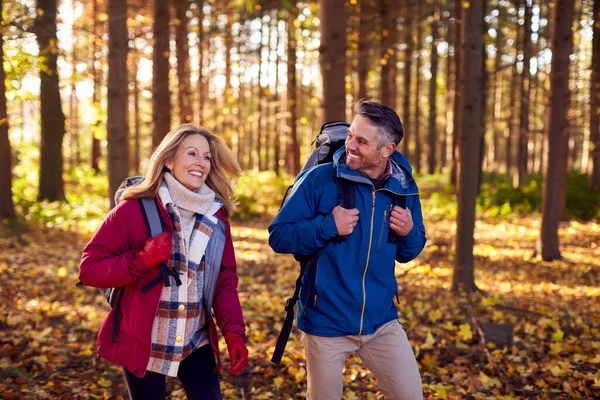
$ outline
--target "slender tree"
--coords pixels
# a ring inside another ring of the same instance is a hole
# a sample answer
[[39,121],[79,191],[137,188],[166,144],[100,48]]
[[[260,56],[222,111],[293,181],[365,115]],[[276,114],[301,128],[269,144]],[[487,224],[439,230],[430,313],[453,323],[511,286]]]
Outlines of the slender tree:
[[381,53],[380,57],[381,71],[380,84],[381,102],[393,108],[396,108],[396,61],[397,55],[396,48],[397,44],[396,11],[396,7],[392,4],[392,0],[380,0],[380,13],[382,25],[381,30]]
[[405,37],[406,46],[404,56],[405,63],[404,68],[404,82],[403,105],[403,121],[405,132],[405,136],[402,143],[402,153],[407,157],[409,157],[409,140],[411,136],[415,136],[410,132],[410,108],[412,67],[413,39],[412,26],[413,18],[411,14],[411,2],[406,0],[405,4],[403,21],[404,20],[403,26]]
[[517,178],[515,181],[517,186],[522,186],[527,175],[528,157],[529,127],[529,109],[531,80],[530,77],[530,62],[532,50],[531,37],[532,10],[527,0],[523,0],[524,14],[524,31],[522,39],[523,43],[523,66],[521,74],[521,91],[520,120],[517,153]]
[[203,67],[204,61],[205,38],[203,21],[204,23],[204,0],[196,0],[198,12],[198,32],[197,36],[198,50],[198,73],[196,93],[198,100],[198,116],[197,120],[200,125],[202,125],[204,120],[204,111],[206,96],[206,86],[203,75],[204,71]]
[[153,0],[154,12],[154,37],[153,68],[152,87],[153,93],[152,112],[154,121],[152,136],[153,147],[156,147],[170,130],[171,120],[171,109],[169,83],[169,7],[168,1],[162,0]]
[[107,166],[109,185],[109,198],[112,206],[114,206],[113,199],[115,193],[121,183],[128,176],[128,126],[127,119],[128,97],[127,57],[128,49],[127,22],[127,0],[108,0],[109,29],[108,83],[107,142]]
[[141,124],[140,117],[140,87],[137,75],[138,75],[138,66],[140,58],[140,53],[138,49],[136,49],[132,52],[133,57],[131,59],[132,68],[131,69],[131,80],[133,83],[133,124],[134,130],[132,159],[130,165],[130,170],[135,173],[140,173],[140,168],[141,157],[140,152],[140,136]]
[[469,292],[477,290],[474,280],[474,262],[473,257],[475,214],[475,210],[480,168],[480,146],[482,139],[483,96],[484,90],[483,64],[484,54],[483,39],[484,13],[483,2],[471,1],[468,7],[463,8],[462,17],[462,47],[464,51],[461,57],[461,64],[464,78],[461,85],[463,117],[463,129],[460,135],[460,161],[457,226],[456,250],[453,275],[452,291],[457,294],[462,290]]
[[[3,188],[0,192],[0,220],[6,218],[15,218],[15,212],[12,197],[12,174],[11,151],[9,136],[9,130],[7,109],[6,90],[5,82],[6,76],[4,68],[4,35],[0,31],[0,161],[0,187]],[[4,27],[3,0],[0,0],[0,25]]]
[[39,190],[38,198],[51,201],[64,200],[63,161],[62,146],[65,133],[65,118],[60,97],[60,90],[57,66],[58,47],[57,36],[57,5],[56,0],[37,0],[36,8],[38,12],[34,24],[39,47],[40,67],[40,92],[41,114],[41,152]]
[[431,76],[429,84],[429,116],[428,147],[428,174],[435,174],[437,166],[436,146],[438,139],[437,135],[436,122],[437,111],[436,107],[437,93],[437,80],[438,58],[437,48],[439,35],[438,34],[438,28],[440,15],[439,0],[433,0],[433,21],[431,25],[432,34],[431,57]]
[[416,172],[422,172],[421,165],[421,161],[423,157],[422,150],[422,139],[420,134],[421,122],[420,98],[421,92],[421,69],[422,53],[421,48],[422,40],[422,22],[420,17],[422,12],[422,2],[417,2],[414,16],[416,29],[416,45],[415,86],[414,117],[414,129],[413,134],[415,146],[415,154],[412,161],[414,162],[413,167]]
[[323,110],[323,117],[325,121],[340,120],[345,120],[345,75],[346,43],[346,13],[344,0],[328,0],[320,2],[320,26],[321,40],[319,50],[319,57],[322,80],[323,94],[322,104]]
[[358,80],[358,91],[357,95],[358,99],[367,98],[367,79],[369,68],[370,52],[369,39],[372,23],[372,14],[373,4],[372,0],[359,0],[359,15],[358,40],[357,74]]
[[174,0],[173,3],[176,19],[175,34],[177,65],[178,91],[179,117],[181,123],[190,123],[193,117],[192,106],[192,101],[190,79],[189,56],[188,31],[188,19],[186,14],[189,4],[187,0]]
[[287,97],[288,121],[288,127],[287,131],[289,135],[288,143],[286,167],[288,173],[295,175],[300,172],[300,141],[298,137],[297,124],[298,114],[297,93],[298,89],[297,84],[296,60],[297,62],[296,51],[296,40],[294,23],[297,13],[297,9],[294,1],[291,11],[288,15],[287,26]]
[[600,29],[600,0],[594,0],[593,9],[593,19],[594,23],[593,30],[593,37],[591,71],[590,96],[590,152],[589,157],[590,161],[588,165],[588,182],[590,190],[595,191],[600,191],[600,67]]
[[[101,155],[100,139],[96,135],[102,124],[100,109],[101,74],[99,69],[96,65],[98,48],[97,42],[100,36],[98,32],[98,18],[91,18],[91,45],[91,50],[92,54],[91,59],[91,70],[94,86],[92,101],[93,107],[96,112],[96,116],[91,131],[91,142],[90,165],[96,175],[100,171],[99,162]],[[92,15],[94,16],[98,15],[98,0],[92,0]]]
[[553,30],[551,46],[553,56],[551,62],[549,103],[547,117],[548,159],[553,161],[547,163],[544,177],[542,207],[542,220],[540,240],[538,242],[538,250],[543,260],[550,261],[561,258],[559,247],[558,229],[566,194],[566,180],[568,149],[568,129],[567,114],[569,107],[570,96],[568,84],[569,80],[569,58],[573,49],[573,33],[572,29],[574,13],[574,0],[557,0],[553,17]]
[[454,50],[455,72],[455,91],[453,119],[453,128],[452,141],[450,181],[457,186],[459,148],[458,141],[459,136],[462,131],[463,116],[462,101],[461,96],[463,95],[462,91],[463,83],[462,59],[463,50],[461,42],[462,35],[463,15],[462,11],[463,7],[463,1],[459,0],[455,0],[455,19],[454,34],[455,34],[453,46]]

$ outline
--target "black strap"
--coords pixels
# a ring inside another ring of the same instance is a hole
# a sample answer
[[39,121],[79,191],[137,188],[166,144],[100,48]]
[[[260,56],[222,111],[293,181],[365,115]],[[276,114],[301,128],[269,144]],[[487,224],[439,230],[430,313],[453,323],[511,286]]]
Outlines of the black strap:
[[300,264],[300,272],[296,281],[293,295],[286,300],[285,309],[286,315],[272,356],[271,361],[277,365],[279,365],[291,332],[294,318],[294,308],[297,302],[302,281],[304,274],[312,268],[316,263],[321,250],[310,256],[302,257],[298,257]]
[[119,321],[119,317],[120,303],[124,288],[120,288],[120,290],[117,289],[117,292],[115,301],[113,309],[113,321],[112,338],[112,342],[116,344],[117,338],[117,334],[120,329]]
[[[355,208],[355,190],[354,185],[351,181],[341,178],[337,176],[337,165],[334,164],[334,176],[338,189],[340,200],[340,205],[342,208],[349,209]],[[337,236],[334,240],[338,242],[343,242],[346,238],[343,236]]]
[[[398,206],[402,208],[406,209],[406,196],[402,196],[394,195],[392,198],[392,206]],[[392,230],[393,229],[388,229],[388,240],[387,238],[388,243],[392,243],[393,244],[397,243],[397,233]],[[391,208],[390,210],[390,215],[391,213]]]

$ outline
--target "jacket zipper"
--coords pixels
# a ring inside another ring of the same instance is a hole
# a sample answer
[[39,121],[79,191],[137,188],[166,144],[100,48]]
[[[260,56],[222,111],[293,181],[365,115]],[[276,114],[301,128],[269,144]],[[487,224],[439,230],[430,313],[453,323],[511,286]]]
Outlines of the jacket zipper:
[[372,211],[370,229],[370,237],[368,250],[366,264],[364,269],[362,282],[363,298],[363,304],[361,314],[360,322],[360,326],[358,335],[362,335],[363,326],[364,314],[366,306],[366,288],[365,286],[366,276],[370,259],[370,253],[372,245],[373,239],[373,230],[375,210],[375,196],[376,192],[374,188],[372,190]]

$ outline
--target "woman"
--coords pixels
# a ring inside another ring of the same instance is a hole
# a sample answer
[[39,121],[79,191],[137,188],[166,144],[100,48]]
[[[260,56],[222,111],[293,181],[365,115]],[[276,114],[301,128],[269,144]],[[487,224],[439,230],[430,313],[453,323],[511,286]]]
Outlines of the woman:
[[[166,397],[165,376],[178,376],[189,399],[221,399],[218,372],[221,368],[216,327],[211,315],[211,307],[218,325],[224,336],[231,362],[228,372],[236,376],[248,362],[248,351],[245,345],[245,328],[237,290],[238,279],[229,221],[235,205],[232,199],[234,180],[240,175],[240,167],[223,141],[203,128],[183,125],[169,133],[153,153],[143,182],[124,191],[121,202],[110,212],[83,252],[79,277],[84,284],[100,288],[124,287],[119,308],[112,310],[104,321],[97,339],[97,351],[100,356],[122,367],[131,399],[162,399]],[[149,236],[139,198],[157,198],[165,232],[153,238]],[[163,261],[168,265],[169,274],[145,293],[141,290],[151,281],[160,276]],[[118,335],[113,342],[113,315],[119,311]]]

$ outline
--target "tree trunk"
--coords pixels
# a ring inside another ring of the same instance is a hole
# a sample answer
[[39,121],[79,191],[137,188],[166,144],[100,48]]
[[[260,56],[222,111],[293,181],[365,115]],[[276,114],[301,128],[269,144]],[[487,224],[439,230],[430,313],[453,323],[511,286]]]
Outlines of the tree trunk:
[[[96,66],[97,56],[97,42],[99,37],[98,30],[98,18],[91,18],[92,22],[91,32],[92,40],[92,44],[91,49],[92,53],[91,62],[91,70],[93,78],[94,87],[92,101],[94,111],[95,109],[96,116],[91,131],[91,144],[90,165],[96,175],[99,173],[99,160],[101,156],[101,150],[100,141],[97,137],[97,133],[102,125],[102,122],[100,110],[100,105],[101,75],[99,70]],[[98,15],[98,0],[92,0],[92,15]]]
[[373,4],[372,0],[359,0],[359,29],[357,66],[358,84],[358,99],[368,98],[367,89],[367,79],[369,68],[370,53],[369,38],[372,27],[372,14]]
[[[15,218],[15,212],[12,197],[12,176],[11,149],[9,137],[9,130],[7,109],[6,90],[5,82],[6,76],[4,68],[4,50],[3,46],[4,42],[3,33],[0,33],[0,186],[3,190],[0,190],[0,221],[3,219]],[[0,22],[4,22],[3,5],[3,0],[0,0]]]
[[590,145],[588,169],[588,185],[591,191],[600,191],[600,67],[600,29],[600,0],[594,0],[593,11],[593,18],[594,22],[593,33],[590,93]]
[[286,161],[287,172],[295,176],[300,172],[300,142],[298,137],[297,124],[298,115],[297,96],[296,59],[296,40],[294,23],[296,16],[294,12],[291,12],[288,17],[287,26],[287,95],[288,123],[288,130],[289,136],[287,154],[287,163]]
[[462,6],[463,2],[459,0],[455,0],[455,35],[454,39],[455,75],[455,91],[454,106],[452,143],[450,180],[453,185],[457,186],[458,182],[458,161],[459,153],[458,138],[462,133],[463,111],[462,107],[463,85],[462,56],[463,51],[462,46],[462,31],[463,19]]
[[[79,32],[78,31],[77,21],[74,21],[73,26],[73,37],[71,60],[72,71],[70,84],[71,88],[69,111],[69,123],[70,155],[70,166],[73,169],[80,164],[79,140],[79,111],[76,86],[77,80],[77,72],[78,56],[77,52]],[[76,4],[74,1],[72,5],[73,14],[75,15],[76,8]]]
[[404,136],[402,144],[402,152],[405,157],[409,158],[409,138],[413,135],[410,131],[410,101],[412,69],[412,58],[413,48],[412,27],[413,17],[412,17],[410,4],[407,0],[405,7],[404,22],[403,27],[405,35],[406,46],[405,51],[404,80],[403,114]]
[[396,49],[397,43],[396,14],[396,8],[391,0],[382,0],[380,3],[380,14],[382,23],[381,38],[381,53],[380,58],[381,70],[380,83],[381,103],[385,104],[394,109],[396,106],[395,92],[396,94],[396,62],[397,54]]
[[275,44],[273,50],[273,55],[275,62],[275,75],[274,80],[273,103],[273,150],[272,165],[271,169],[279,176],[280,146],[280,121],[279,117],[281,109],[279,91],[279,68],[281,60],[278,51],[280,44],[280,39],[281,37],[279,27],[279,20],[280,20],[278,12],[275,12],[275,16],[273,19],[273,28],[275,32]]
[[188,31],[188,19],[186,15],[188,8],[188,0],[174,0],[174,6],[177,23],[175,29],[176,55],[177,59],[178,94],[179,114],[180,122],[183,124],[191,122],[193,117],[190,79],[189,56]]
[[460,136],[460,161],[457,226],[456,253],[454,263],[452,293],[458,293],[462,291],[472,292],[477,290],[474,280],[474,262],[473,257],[475,214],[476,199],[478,187],[480,158],[481,154],[478,150],[482,141],[483,85],[483,49],[483,2],[471,2],[469,7],[464,9],[462,15],[463,45],[462,65],[464,78],[461,90],[464,96],[461,105],[464,109],[463,118],[463,130]]
[[496,38],[495,42],[496,50],[493,95],[494,99],[492,125],[493,123],[493,137],[492,142],[493,150],[489,152],[490,158],[490,165],[493,170],[497,170],[500,159],[500,138],[502,134],[502,121],[503,79],[502,59],[504,43],[504,37],[502,31],[502,25],[504,22],[504,6],[498,5],[498,12],[496,27]]
[[264,90],[262,85],[263,65],[263,59],[262,55],[264,34],[264,27],[262,18],[261,17],[260,36],[260,41],[257,52],[258,52],[258,73],[257,96],[257,111],[256,124],[255,161],[253,168],[254,171],[258,171],[262,170],[263,160],[262,152],[263,136],[263,120],[262,116],[263,112],[264,94]]
[[233,44],[233,36],[232,32],[233,18],[233,8],[230,1],[228,0],[224,3],[226,20],[224,36],[225,76],[225,86],[223,94],[223,107],[221,108],[222,122],[223,120],[222,128],[220,132],[228,145],[231,146],[231,137],[232,133],[231,122],[231,110],[233,106],[233,92],[231,82],[231,63],[231,56]]
[[523,5],[525,9],[524,18],[523,51],[523,66],[521,84],[520,126],[517,153],[517,173],[516,186],[521,186],[526,178],[527,174],[528,158],[529,119],[530,80],[530,73],[529,68],[531,56],[531,26],[532,12],[531,7],[527,4],[527,0],[523,0]]
[[[453,101],[456,82],[455,81],[455,68],[454,57],[448,44],[448,46],[446,52],[446,58],[445,75],[446,85],[444,97],[444,126],[442,129],[442,136],[440,144],[441,150],[439,170],[444,171],[449,161],[448,157],[451,153],[451,149],[448,149],[448,143],[452,143],[451,134],[452,136],[453,126],[451,119],[453,112]],[[449,45],[450,44],[454,33],[453,24],[450,22],[453,17],[452,8],[450,5],[450,1],[448,0],[447,5],[448,9],[447,18],[446,40]]]
[[322,105],[324,121],[342,120],[346,120],[345,109],[345,76],[346,44],[346,13],[344,0],[328,0],[320,3],[320,26],[321,40],[319,50],[319,58],[321,70],[323,93]]
[[128,175],[128,126],[127,119],[128,93],[127,60],[128,46],[127,21],[127,0],[109,0],[108,5],[109,27],[108,83],[107,129],[108,133],[107,138],[108,145],[107,150],[107,166],[109,185],[109,196],[111,207],[114,206],[114,195],[122,182]]
[[139,51],[135,50],[132,62],[133,67],[132,70],[133,92],[133,103],[134,125],[134,136],[133,157],[130,170],[136,174],[140,174],[140,164],[141,160],[140,151],[140,110],[140,86],[137,78],[139,59]]
[[153,75],[152,79],[153,101],[152,105],[153,119],[152,143],[154,149],[158,146],[164,137],[170,131],[171,119],[170,121],[171,109],[169,83],[169,9],[168,2],[163,0],[153,0],[154,12],[154,40],[153,63]]
[[436,108],[437,92],[437,73],[438,57],[437,48],[439,35],[438,34],[438,28],[440,13],[439,4],[439,0],[433,0],[433,21],[431,25],[432,35],[431,60],[431,76],[429,84],[429,110],[428,157],[428,170],[429,174],[434,174],[437,168],[436,143],[439,139],[437,137],[436,120],[437,112]]
[[35,21],[35,27],[39,49],[39,54],[41,63],[40,70],[41,85],[40,90],[41,114],[41,154],[40,165],[39,200],[45,199],[50,201],[65,200],[63,175],[63,161],[62,146],[65,133],[65,117],[62,110],[57,64],[58,47],[57,38],[57,6],[55,0],[37,0],[37,6],[38,14]]
[[557,0],[553,18],[553,32],[551,46],[553,55],[551,64],[549,105],[547,114],[548,160],[555,160],[547,163],[545,170],[542,205],[542,218],[541,233],[538,248],[543,260],[548,261],[560,259],[558,230],[566,193],[566,173],[568,150],[568,128],[567,115],[570,97],[569,88],[569,58],[573,48],[573,34],[572,27],[574,12],[574,0]]
[[420,133],[420,125],[421,121],[420,116],[420,90],[421,76],[420,72],[422,55],[421,52],[421,43],[422,29],[420,16],[422,11],[422,3],[417,3],[415,15],[414,15],[416,27],[416,59],[415,96],[414,115],[415,119],[414,124],[414,132],[415,154],[413,162],[414,162],[414,171],[418,173],[422,172],[421,166],[422,152],[421,144],[422,140]]
[[204,54],[205,42],[204,27],[203,23],[204,19],[204,13],[203,9],[204,5],[204,0],[196,0],[198,11],[198,50],[198,74],[196,92],[198,100],[198,116],[197,121],[199,125],[203,125],[204,121],[204,103],[206,98],[205,95],[205,85],[203,73]]

